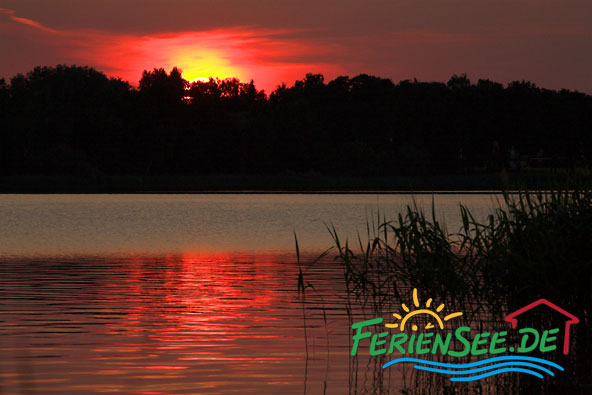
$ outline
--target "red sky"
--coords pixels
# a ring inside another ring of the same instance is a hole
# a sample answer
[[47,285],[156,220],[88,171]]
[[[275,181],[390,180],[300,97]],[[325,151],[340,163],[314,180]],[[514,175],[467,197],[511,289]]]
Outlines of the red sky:
[[364,0],[319,0],[315,1],[271,0],[51,0],[0,0],[0,76],[8,77],[40,65],[70,64],[91,65],[104,72],[137,83],[143,69],[180,67],[187,79],[210,77],[237,77],[244,81],[254,79],[257,86],[269,92],[282,82],[291,84],[308,72],[323,73],[327,78],[365,73],[391,78],[395,81],[410,79],[446,81],[452,74],[467,73],[471,79],[488,78],[502,82],[525,79],[547,88],[570,88],[592,93],[592,2],[576,0]]

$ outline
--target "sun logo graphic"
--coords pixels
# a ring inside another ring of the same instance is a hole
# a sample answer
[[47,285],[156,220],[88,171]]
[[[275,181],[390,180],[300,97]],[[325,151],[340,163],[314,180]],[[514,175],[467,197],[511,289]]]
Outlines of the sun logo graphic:
[[[433,299],[429,298],[425,304],[425,308],[420,308],[420,304],[417,293],[417,288],[413,288],[413,306],[415,307],[412,311],[404,302],[400,307],[407,313],[403,315],[395,313],[391,314],[400,321],[399,323],[385,324],[385,327],[392,329],[396,328],[400,328],[400,331],[403,332],[409,320],[413,317],[420,315],[427,315],[430,319],[425,326],[426,331],[428,329],[434,328],[433,320],[440,329],[444,329],[444,322],[448,321],[456,317],[462,316],[463,312],[455,312],[447,315],[441,318],[440,314],[445,307],[443,303],[439,305],[433,311],[432,306]],[[419,327],[415,324],[411,324],[412,331],[417,331]]]

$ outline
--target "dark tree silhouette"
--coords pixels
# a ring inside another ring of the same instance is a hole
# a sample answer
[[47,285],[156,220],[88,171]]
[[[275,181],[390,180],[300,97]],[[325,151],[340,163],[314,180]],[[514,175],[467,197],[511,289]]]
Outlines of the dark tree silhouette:
[[181,104],[186,94],[186,88],[188,84],[182,77],[182,72],[176,67],[171,70],[170,74],[167,74],[165,70],[161,68],[156,68],[151,72],[145,70],[139,83],[139,92],[152,103],[158,106],[173,106]]
[[280,85],[268,96],[256,88],[254,82],[244,83],[234,79],[186,82],[179,69],[144,71],[137,88],[119,79],[110,78],[92,68],[60,65],[55,67],[39,67],[26,74],[15,75],[8,83],[0,79],[0,175],[80,175],[99,178],[105,175],[153,176],[158,175],[257,174],[309,174],[352,177],[478,173],[523,171],[528,168],[539,167],[551,169],[589,166],[592,153],[592,97],[583,93],[542,89],[527,81],[514,81],[507,86],[488,80],[480,80],[474,85],[466,75],[453,75],[447,83],[436,82],[402,81],[395,85],[391,80],[363,74],[355,77],[341,76],[327,83],[321,74],[309,74],[292,86]]

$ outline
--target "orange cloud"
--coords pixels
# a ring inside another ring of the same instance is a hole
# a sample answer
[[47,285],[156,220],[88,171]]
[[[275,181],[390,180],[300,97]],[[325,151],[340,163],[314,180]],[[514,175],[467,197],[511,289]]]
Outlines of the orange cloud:
[[30,19],[19,17],[16,16],[14,11],[8,9],[0,8],[0,13],[4,14],[13,21],[21,24],[30,26],[43,31],[51,33],[57,33],[57,31],[53,29],[48,28],[37,22]]
[[243,81],[254,80],[259,88],[269,92],[282,82],[290,84],[297,79],[301,79],[308,72],[319,72],[333,76],[343,71],[339,65],[328,62],[320,62],[313,60],[333,50],[331,46],[315,42],[308,42],[295,36],[301,32],[284,30],[273,30],[250,27],[241,27],[203,31],[194,31],[147,35],[118,34],[94,30],[54,30],[32,20],[15,16],[13,11],[0,8],[0,12],[8,16],[12,21],[35,29],[71,62],[91,65],[113,76],[120,77],[133,83],[138,81],[143,70],[150,70],[156,67],[162,67],[168,70],[178,66],[183,72],[183,76],[188,80],[208,78],[237,78]]

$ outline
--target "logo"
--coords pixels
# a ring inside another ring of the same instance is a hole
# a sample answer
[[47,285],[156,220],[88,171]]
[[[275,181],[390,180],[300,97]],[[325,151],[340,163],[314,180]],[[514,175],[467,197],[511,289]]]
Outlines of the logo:
[[[476,333],[468,326],[459,326],[454,330],[455,319],[463,316],[463,312],[445,312],[445,303],[435,303],[431,297],[422,306],[415,287],[412,294],[412,308],[402,302],[400,312],[392,314],[394,321],[385,323],[382,317],[354,323],[351,327],[353,331],[351,355],[356,357],[362,348],[367,348],[370,356],[398,354],[404,355],[384,364],[381,368],[385,369],[397,364],[412,363],[415,369],[440,374],[449,375],[451,381],[473,381],[503,373],[512,372],[524,373],[543,379],[545,375],[554,376],[556,371],[564,371],[563,366],[539,356],[557,350],[558,338],[563,337],[563,354],[569,354],[569,340],[570,326],[579,322],[578,318],[545,299],[540,299],[506,316],[504,320],[512,326],[506,330]],[[516,330],[521,315],[540,306],[546,306],[566,318],[564,331],[560,334],[560,328],[540,329],[525,327]],[[446,356],[450,359],[478,356],[478,361],[468,363],[438,362],[425,357],[429,355],[436,356]],[[387,329],[374,334],[370,329],[377,326]],[[538,357],[526,354],[539,353]]]
[[[414,287],[413,294],[413,302],[416,309],[412,311],[403,303],[401,306],[406,313],[404,317],[397,313],[393,313],[394,317],[401,320],[400,324],[396,323],[392,324],[386,324],[385,327],[390,328],[395,328],[399,327],[401,332],[404,332],[405,326],[409,319],[416,315],[425,314],[432,317],[436,321],[437,325],[440,329],[444,329],[444,322],[445,322],[453,318],[461,316],[463,312],[456,312],[446,315],[442,320],[438,314],[444,309],[445,305],[441,304],[433,311],[430,309],[433,299],[431,298],[427,300],[423,309],[419,309],[420,305],[417,294],[417,289]],[[426,330],[434,328],[433,322],[428,322],[425,327]],[[412,324],[412,331],[417,331],[419,326]]]

